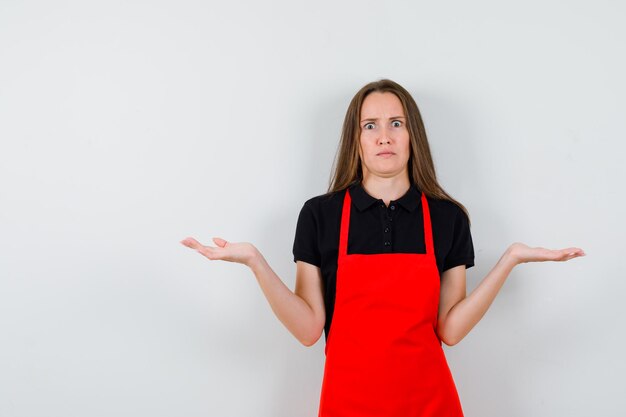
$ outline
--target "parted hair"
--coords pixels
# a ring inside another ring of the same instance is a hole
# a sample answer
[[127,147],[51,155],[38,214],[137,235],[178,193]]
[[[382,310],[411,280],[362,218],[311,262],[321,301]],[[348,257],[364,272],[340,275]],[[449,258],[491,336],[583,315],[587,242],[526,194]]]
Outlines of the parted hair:
[[360,124],[361,110],[363,102],[368,95],[373,92],[387,92],[395,94],[401,102],[404,110],[410,141],[410,154],[408,162],[408,170],[410,183],[415,185],[427,196],[432,198],[448,200],[460,207],[469,219],[468,210],[459,202],[450,196],[440,185],[437,180],[435,168],[421,115],[416,102],[407,90],[397,83],[388,79],[381,79],[369,83],[362,87],[351,100],[344,119],[340,141],[333,165],[329,184],[328,193],[344,190],[354,183],[362,181],[363,177],[359,149],[361,129]]

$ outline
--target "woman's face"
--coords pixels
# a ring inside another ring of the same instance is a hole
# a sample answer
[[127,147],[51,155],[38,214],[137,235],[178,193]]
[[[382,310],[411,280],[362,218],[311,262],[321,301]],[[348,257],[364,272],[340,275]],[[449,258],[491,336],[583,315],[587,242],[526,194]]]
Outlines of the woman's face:
[[400,175],[408,175],[408,164],[410,145],[409,133],[406,124],[406,119],[401,102],[395,94],[387,92],[373,92],[368,95],[363,102],[361,110],[360,131],[360,141],[359,152],[364,179],[371,175],[388,178]]

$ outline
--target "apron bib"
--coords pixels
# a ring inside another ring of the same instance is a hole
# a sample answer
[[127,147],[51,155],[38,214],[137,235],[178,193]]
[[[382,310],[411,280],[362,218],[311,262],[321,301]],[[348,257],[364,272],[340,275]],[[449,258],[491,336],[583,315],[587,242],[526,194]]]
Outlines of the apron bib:
[[342,210],[336,286],[336,297],[332,323],[325,349],[326,357],[318,417],[462,417],[463,413],[455,385],[436,331],[440,290],[440,279],[436,263],[429,209],[425,194],[421,194],[426,248],[426,253],[347,254],[348,234],[350,219],[351,198],[347,189]]

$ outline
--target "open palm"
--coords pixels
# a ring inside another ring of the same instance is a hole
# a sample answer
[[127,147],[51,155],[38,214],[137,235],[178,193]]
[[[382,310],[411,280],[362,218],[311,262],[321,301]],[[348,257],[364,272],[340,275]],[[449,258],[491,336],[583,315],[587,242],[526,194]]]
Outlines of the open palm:
[[586,255],[582,249],[575,247],[571,247],[563,249],[556,249],[554,250],[541,247],[530,247],[520,242],[516,242],[511,245],[510,248],[511,253],[519,263],[551,261],[566,261],[577,257]]
[[180,242],[189,248],[194,249],[201,254],[211,260],[221,260],[239,263],[247,265],[254,256],[256,252],[256,248],[250,243],[246,242],[232,243],[218,237],[214,237],[212,240],[218,246],[206,246],[190,236]]

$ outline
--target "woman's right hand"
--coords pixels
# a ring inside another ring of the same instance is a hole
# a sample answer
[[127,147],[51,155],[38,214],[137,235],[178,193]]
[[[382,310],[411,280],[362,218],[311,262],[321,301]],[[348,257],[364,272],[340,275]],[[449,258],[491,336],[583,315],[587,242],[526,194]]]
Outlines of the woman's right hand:
[[211,260],[223,260],[240,263],[250,267],[271,307],[278,318],[293,335],[306,346],[311,346],[319,339],[323,331],[325,320],[325,315],[321,273],[319,267],[299,261],[297,266],[296,283],[296,293],[287,287],[269,265],[255,246],[247,242],[231,243],[218,237],[212,239],[218,247],[205,246],[193,238],[188,237],[180,242],[186,246],[197,251],[204,256]]
[[256,247],[250,243],[246,242],[232,243],[218,237],[211,239],[218,247],[207,246],[203,245],[192,237],[188,237],[180,242],[189,248],[194,249],[201,254],[211,260],[222,260],[239,263],[250,266],[259,253]]

